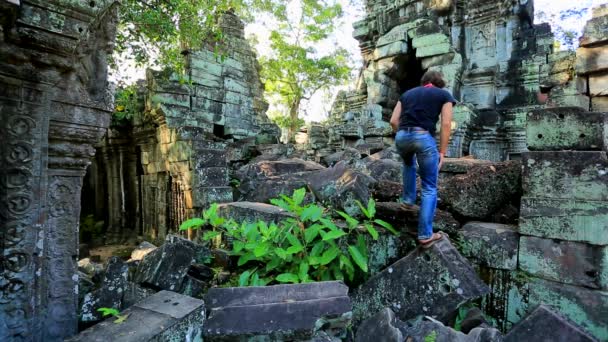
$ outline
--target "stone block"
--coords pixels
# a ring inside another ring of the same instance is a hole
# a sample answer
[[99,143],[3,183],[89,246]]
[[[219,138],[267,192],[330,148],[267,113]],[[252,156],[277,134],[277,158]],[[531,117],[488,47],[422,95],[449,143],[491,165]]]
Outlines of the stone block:
[[588,201],[523,197],[521,201],[520,221],[519,230],[521,234],[553,239],[584,242],[594,245],[608,245],[608,201]]
[[203,167],[205,168],[195,169],[193,173],[193,178],[192,183],[194,188],[203,187],[216,187],[227,186],[229,182],[228,171],[227,167]]
[[219,215],[228,219],[233,219],[238,222],[251,222],[264,221],[268,223],[273,222],[277,223],[281,221],[294,216],[294,215],[279,207],[270,204],[251,202],[233,202],[231,203],[224,203],[219,205],[218,212]]
[[325,169],[326,168],[317,163],[296,158],[288,159],[272,161],[262,161],[246,165],[239,169],[236,174],[237,178],[242,181],[248,179],[264,178],[302,172],[311,172]]
[[374,59],[380,59],[394,56],[402,54],[406,54],[408,50],[407,42],[403,41],[397,41],[387,45],[381,46],[374,50]]
[[[608,72],[601,74],[595,74],[589,75],[588,83],[589,85],[589,95],[593,97],[598,96],[608,96]],[[608,53],[608,48],[605,52]]]
[[565,317],[553,311],[545,305],[541,305],[529,315],[515,326],[505,337],[504,342],[534,341],[540,341],[552,342],[556,341],[573,342],[591,342],[598,341],[580,327]]
[[[444,42],[446,43],[442,43],[435,45],[428,45],[422,46],[416,49],[416,57],[419,58],[429,57],[448,53],[452,51],[451,46],[448,42]],[[446,74],[446,79],[452,79],[454,78],[449,78]]]
[[492,223],[476,222],[471,222],[466,224],[462,228],[462,241],[460,244],[460,252],[471,261],[478,264],[498,269],[513,270],[517,267],[519,239],[519,234],[515,226]]
[[608,289],[608,246],[595,246],[578,242],[556,240],[527,236],[522,236],[520,241],[519,264],[520,269],[538,277],[562,283],[595,288]]
[[553,108],[533,111],[528,113],[527,118],[527,127],[526,131],[528,148],[531,150],[543,150],[547,151],[562,150],[599,150],[608,147],[608,113],[587,112],[580,108],[574,107],[568,107],[564,108]]
[[202,149],[194,152],[194,156],[193,158],[195,162],[194,167],[196,169],[201,169],[209,167],[227,167],[226,154],[226,150],[206,149]]
[[209,311],[209,316],[204,326],[204,340],[209,341],[243,340],[249,339],[273,341],[280,340],[313,340],[322,333],[338,339],[346,337],[346,327],[350,324],[351,312],[351,302],[348,296],[348,287],[340,282],[321,282],[315,283],[258,287],[226,288],[211,288],[205,297]]
[[593,201],[608,201],[608,160],[605,152],[583,151],[562,151],[560,152],[529,152],[523,154],[523,174],[522,181],[524,196],[541,198],[586,200]]
[[353,293],[353,312],[356,325],[386,307],[390,307],[396,314],[399,319],[406,320],[422,315],[433,316],[440,320],[445,320],[462,304],[469,300],[475,299],[488,293],[489,289],[477,276],[468,261],[460,255],[447,238],[436,243],[428,249],[423,249],[419,247],[407,256],[398,261],[371,278]]
[[[401,226],[401,229],[408,230],[412,232],[417,232],[419,212],[420,209],[418,205],[404,206],[397,202],[377,202],[376,205],[377,212],[376,216],[379,218],[392,223],[396,226]],[[434,216],[433,227],[435,231],[442,231],[450,233],[456,233],[460,228],[460,223],[448,212],[437,209]],[[401,192],[401,184],[398,184],[399,189]],[[383,182],[377,182],[380,184]]]
[[223,187],[200,187],[196,188],[195,193],[194,206],[197,208],[203,208],[213,203],[225,203],[234,201],[233,194],[233,189],[228,186]]
[[142,283],[155,288],[179,292],[182,288],[189,269],[192,264],[202,261],[209,253],[209,249],[190,241],[174,235],[168,235],[163,245],[146,255],[140,263],[133,278],[136,283]]
[[576,65],[575,69],[578,75],[582,75],[608,70],[608,46],[599,46],[597,47],[582,47],[578,48],[576,54],[577,56],[576,61]]
[[109,261],[106,267],[100,288],[92,292],[85,295],[82,304],[80,311],[80,322],[94,322],[102,320],[102,314],[96,310],[101,307],[120,308],[122,304],[123,293],[126,291],[128,274],[129,270],[128,265],[123,261],[117,257],[112,257]]
[[608,319],[608,292],[594,290],[537,279],[530,279],[529,288],[527,295],[527,311],[529,312],[538,305],[543,304],[560,313],[581,327],[597,339],[601,341],[608,341]]
[[130,261],[137,261],[141,260],[148,254],[158,247],[146,241],[145,241],[141,243],[131,252],[131,256]]
[[423,47],[433,46],[445,44],[449,44],[449,38],[445,34],[441,33],[434,33],[426,35],[418,36],[414,36],[412,40],[412,44],[413,48],[417,49]]
[[115,323],[116,318],[110,318],[88,329],[73,337],[66,340],[72,342],[105,342],[109,339],[116,342],[149,341],[202,341],[202,326],[205,319],[205,308],[202,300],[167,291],[160,291],[120,313],[127,318],[120,324]]
[[599,97],[595,97],[591,98],[591,108],[592,110],[597,112],[599,111],[604,112],[608,112],[608,96],[603,96]]
[[598,44],[603,42],[608,43],[608,15],[600,16],[593,18],[586,23],[583,32],[582,36],[579,40],[580,46],[587,47]]

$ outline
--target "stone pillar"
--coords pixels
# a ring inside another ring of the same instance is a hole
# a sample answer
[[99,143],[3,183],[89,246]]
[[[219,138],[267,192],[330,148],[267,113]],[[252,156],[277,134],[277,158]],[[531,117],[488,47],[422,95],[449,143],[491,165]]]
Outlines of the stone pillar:
[[0,153],[0,235],[1,247],[0,288],[0,341],[60,341],[77,332],[78,279],[76,261],[78,250],[78,228],[82,179],[94,151],[92,144],[99,140],[110,121],[111,101],[107,95],[107,74],[106,57],[111,51],[115,28],[116,8],[113,1],[100,2],[77,2],[61,0],[24,2],[0,0]]

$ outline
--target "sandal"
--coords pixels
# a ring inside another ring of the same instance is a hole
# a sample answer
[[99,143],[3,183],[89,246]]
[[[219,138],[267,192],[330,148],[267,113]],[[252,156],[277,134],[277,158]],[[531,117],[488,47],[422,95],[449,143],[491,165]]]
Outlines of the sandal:
[[440,232],[436,233],[435,232],[429,240],[428,238],[428,242],[423,243],[419,241],[420,244],[423,249],[427,249],[431,247],[431,246],[435,244],[435,242],[442,240],[444,238],[444,234]]

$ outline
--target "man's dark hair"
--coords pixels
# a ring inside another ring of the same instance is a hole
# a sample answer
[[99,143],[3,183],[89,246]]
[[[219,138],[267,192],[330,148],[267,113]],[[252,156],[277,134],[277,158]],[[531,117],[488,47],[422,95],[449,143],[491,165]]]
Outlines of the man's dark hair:
[[421,85],[423,86],[430,83],[439,88],[443,88],[447,85],[443,79],[443,75],[438,71],[428,71],[422,76],[421,81]]

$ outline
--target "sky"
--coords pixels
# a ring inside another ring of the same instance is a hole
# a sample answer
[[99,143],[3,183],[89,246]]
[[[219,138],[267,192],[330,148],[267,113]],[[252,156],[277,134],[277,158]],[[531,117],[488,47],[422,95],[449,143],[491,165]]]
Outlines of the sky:
[[[364,17],[363,0],[336,0],[343,6],[344,16],[337,26],[335,34],[317,47],[318,51],[328,51],[338,46],[347,49],[351,55],[351,64],[353,68],[353,80],[349,83],[354,84],[354,80],[362,64],[362,60],[357,41],[352,37],[353,23]],[[608,3],[608,0],[535,0],[535,24],[541,23],[543,19],[554,21],[552,26],[559,25],[565,30],[576,30],[578,38],[584,25],[591,17],[591,10],[586,11],[580,16],[573,16],[569,18],[560,18],[560,13],[567,10],[589,9],[601,4]],[[326,118],[336,93],[340,89],[345,89],[346,85],[331,88],[327,93],[319,92],[308,103],[303,106],[303,116],[306,121],[321,121]],[[247,25],[245,30],[247,36],[256,35],[259,43],[256,47],[259,56],[270,53],[268,41],[269,32],[267,18],[259,18],[257,22]],[[119,71],[114,71],[110,76],[110,80],[124,79],[128,84],[145,77],[145,70],[135,68],[133,63],[124,60]]]

